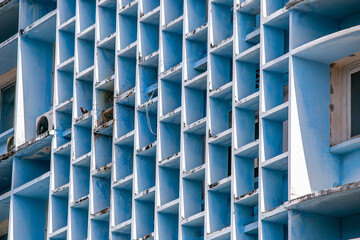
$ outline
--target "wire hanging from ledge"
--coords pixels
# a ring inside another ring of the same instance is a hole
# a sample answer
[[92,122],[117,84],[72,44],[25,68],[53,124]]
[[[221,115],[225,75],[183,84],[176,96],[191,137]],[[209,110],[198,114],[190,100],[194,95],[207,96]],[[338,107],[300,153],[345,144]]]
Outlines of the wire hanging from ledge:
[[[146,112],[147,124],[150,131],[153,135],[157,136],[157,134],[153,132],[151,125],[149,116],[148,111],[148,106],[149,104],[147,104],[145,108],[146,108]],[[148,102],[150,103],[151,100],[156,90],[157,92],[157,89],[156,89],[154,90],[153,90],[149,100]]]

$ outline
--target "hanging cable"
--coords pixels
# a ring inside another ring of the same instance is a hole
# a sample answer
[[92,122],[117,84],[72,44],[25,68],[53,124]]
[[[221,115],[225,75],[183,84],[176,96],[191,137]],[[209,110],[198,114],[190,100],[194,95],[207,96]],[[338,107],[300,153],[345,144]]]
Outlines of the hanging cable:
[[153,135],[157,136],[157,134],[153,132],[151,125],[151,124],[148,111],[148,105],[149,105],[151,100],[154,94],[157,89],[153,90],[153,91],[148,102],[149,102],[149,104],[146,104],[146,110],[147,124],[150,131]]

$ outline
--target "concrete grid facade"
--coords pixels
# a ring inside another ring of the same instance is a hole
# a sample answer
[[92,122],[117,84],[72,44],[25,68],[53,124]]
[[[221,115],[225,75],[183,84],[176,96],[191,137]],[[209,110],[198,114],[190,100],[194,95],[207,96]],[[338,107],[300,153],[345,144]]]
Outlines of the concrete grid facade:
[[80,240],[171,239],[196,240],[200,239],[237,240],[339,240],[360,238],[360,24],[360,0],[177,0],[2,0],[0,4],[0,84],[1,91],[0,160],[0,239],[19,240],[60,239]]

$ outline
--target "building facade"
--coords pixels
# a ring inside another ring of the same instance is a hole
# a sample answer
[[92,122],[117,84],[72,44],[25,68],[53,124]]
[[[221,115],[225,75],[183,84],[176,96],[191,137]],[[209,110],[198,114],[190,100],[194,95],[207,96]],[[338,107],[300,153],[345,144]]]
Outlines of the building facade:
[[166,240],[216,240],[339,240],[360,239],[360,0],[57,0],[0,0],[0,239],[19,240],[85,240],[143,240],[147,239]]

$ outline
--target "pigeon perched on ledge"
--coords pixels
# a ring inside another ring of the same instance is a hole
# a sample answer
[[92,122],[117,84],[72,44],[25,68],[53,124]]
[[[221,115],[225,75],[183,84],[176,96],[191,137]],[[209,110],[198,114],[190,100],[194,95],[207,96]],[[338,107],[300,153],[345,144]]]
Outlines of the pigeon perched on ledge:
[[88,112],[88,110],[87,110],[82,107],[80,107],[80,109],[83,115],[84,114]]

